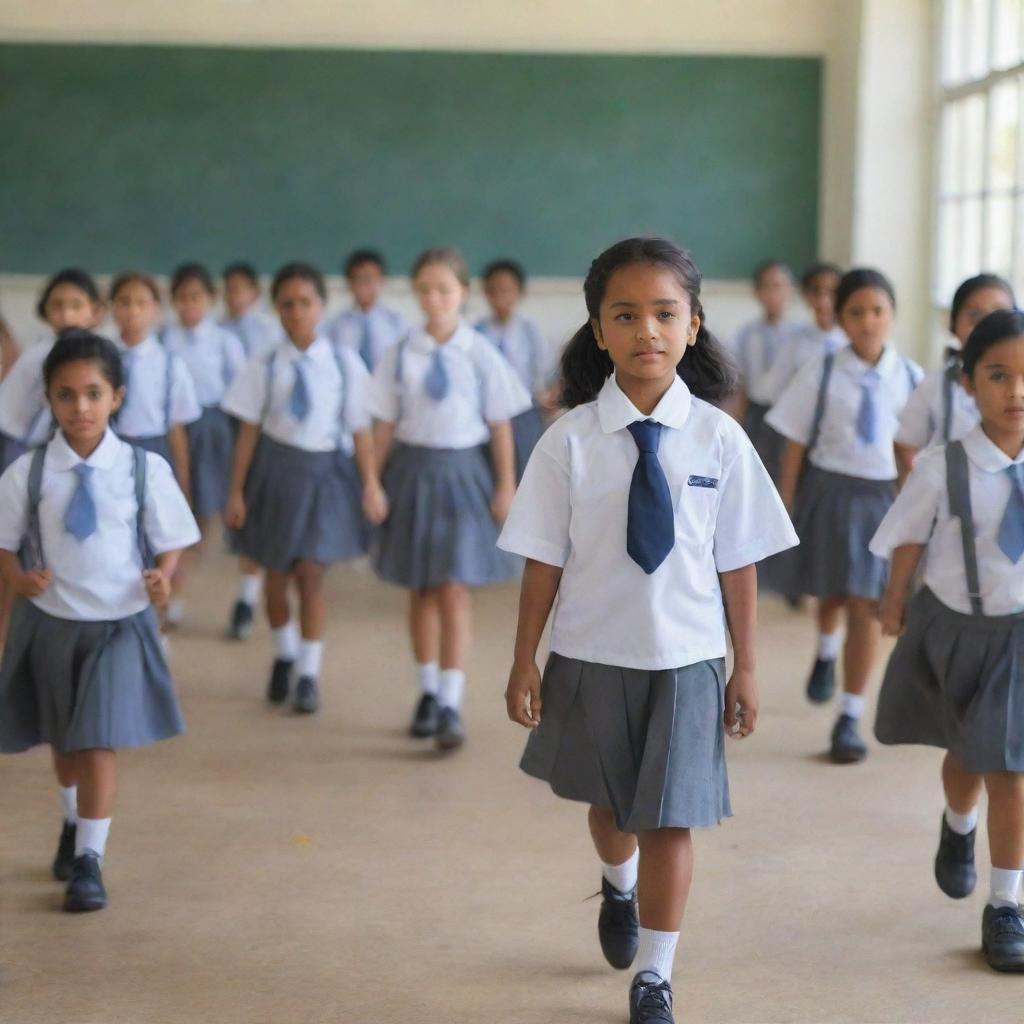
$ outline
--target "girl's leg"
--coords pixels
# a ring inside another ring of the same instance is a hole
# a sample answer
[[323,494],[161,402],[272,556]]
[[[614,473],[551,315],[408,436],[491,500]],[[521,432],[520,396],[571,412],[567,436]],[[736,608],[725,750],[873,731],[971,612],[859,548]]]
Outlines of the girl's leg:
[[942,764],[942,781],[946,802],[934,868],[936,881],[942,891],[951,898],[961,899],[970,895],[976,887],[977,877],[974,852],[979,801],[984,777],[967,771],[959,757],[948,751]]
[[946,753],[942,766],[942,782],[948,810],[958,817],[967,817],[973,815],[976,823],[978,806],[984,782],[983,776],[968,772],[958,757],[950,751]]
[[850,597],[846,601],[847,615],[847,635],[843,652],[844,674],[844,696],[859,698],[855,701],[844,701],[844,713],[859,719],[863,706],[863,696],[866,691],[872,671],[877,660],[881,639],[881,627],[877,617],[877,602],[866,598]]
[[265,603],[268,621],[271,628],[275,657],[267,695],[269,702],[279,704],[286,700],[290,689],[291,669],[299,654],[299,630],[297,624],[291,620],[288,592],[290,572],[278,570],[267,570],[265,582]]
[[71,876],[75,851],[75,838],[78,819],[77,784],[74,755],[61,754],[54,746],[51,750],[55,774],[61,791],[63,811],[61,832],[55,857],[52,867],[54,877],[61,881],[67,881]]
[[437,698],[439,686],[439,667],[441,643],[441,617],[437,588],[410,591],[409,614],[409,627],[412,647],[417,667],[420,694]]
[[639,911],[639,946],[634,966],[635,973],[652,972],[670,983],[676,944],[691,885],[693,870],[693,850],[690,829],[666,828],[640,833],[638,837],[640,855],[638,887]]
[[468,661],[471,644],[471,595],[468,587],[458,583],[446,583],[438,589],[441,634],[440,639],[440,676],[439,699],[442,708],[461,709],[465,684],[465,669]]
[[71,755],[74,774],[78,781],[77,805],[79,818],[76,837],[75,856],[79,856],[86,850],[91,850],[103,859],[116,792],[116,753],[109,749],[91,749],[77,752]]
[[818,636],[816,658],[806,689],[808,699],[814,703],[825,703],[834,696],[836,681],[836,663],[841,645],[840,620],[846,601],[844,596],[829,596],[818,599],[817,616]]
[[621,832],[617,827],[612,811],[606,807],[591,805],[588,815],[588,824],[595,849],[602,864],[604,877],[620,892],[629,893],[637,883],[638,844],[636,835]]
[[6,640],[6,636],[13,604],[13,592],[1,578],[0,580],[0,651],[2,651]]
[[262,581],[262,567],[252,559],[242,556],[239,560],[239,584],[237,597],[232,612],[229,633],[234,639],[243,640],[247,638],[253,627],[255,609],[259,600]]
[[839,595],[828,596],[818,599],[817,616],[817,623],[820,635],[836,635],[840,629],[842,612],[846,602],[846,597]]
[[635,962],[638,946],[638,929],[636,894],[639,854],[636,836],[619,831],[611,810],[607,807],[592,805],[589,810],[588,821],[592,839],[602,866],[602,900],[598,925],[600,943],[606,960],[616,969],[627,969]]
[[999,772],[985,775],[984,781],[988,796],[988,829],[992,868],[992,885],[989,903],[995,906],[1017,906],[1024,858],[1024,773]]
[[197,544],[182,553],[172,580],[172,596],[165,613],[165,623],[170,626],[178,626],[183,619],[185,610],[184,593],[187,581],[205,549],[208,537],[218,524],[220,517],[206,516],[198,520],[202,539]]
[[299,594],[300,622],[302,639],[299,657],[299,675],[315,678],[319,675],[323,645],[322,641],[327,617],[327,610],[323,587],[325,566],[311,561],[298,561],[295,567],[293,575]]

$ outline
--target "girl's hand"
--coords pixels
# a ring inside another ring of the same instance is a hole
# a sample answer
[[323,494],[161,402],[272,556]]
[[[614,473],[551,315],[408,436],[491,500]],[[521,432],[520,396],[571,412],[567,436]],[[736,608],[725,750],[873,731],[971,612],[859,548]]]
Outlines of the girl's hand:
[[232,492],[228,497],[223,515],[224,521],[228,528],[237,530],[243,526],[246,520],[247,512],[244,496],[241,492]]
[[34,569],[21,574],[15,588],[17,593],[21,596],[28,599],[35,598],[47,590],[53,578],[53,571],[48,569]]
[[498,526],[502,526],[507,518],[515,492],[515,485],[498,485],[495,490],[492,499],[490,508],[492,516]]
[[904,600],[891,593],[887,590],[879,604],[878,617],[881,623],[883,635],[897,637],[902,633],[904,628],[906,604]]
[[168,602],[171,592],[171,585],[170,580],[160,568],[144,570],[143,575],[148,596],[151,603],[157,607],[162,607]]
[[757,684],[753,672],[748,670],[735,669],[726,687],[724,699],[725,705],[724,721],[727,734],[740,739],[752,734],[756,727],[759,709],[759,700]]
[[379,482],[374,481],[363,486],[362,507],[364,516],[371,525],[378,526],[386,520],[390,511],[389,502],[386,494]]
[[510,676],[505,695],[508,716],[512,721],[530,729],[536,728],[541,722],[541,675],[535,663],[531,662],[524,665],[514,664]]

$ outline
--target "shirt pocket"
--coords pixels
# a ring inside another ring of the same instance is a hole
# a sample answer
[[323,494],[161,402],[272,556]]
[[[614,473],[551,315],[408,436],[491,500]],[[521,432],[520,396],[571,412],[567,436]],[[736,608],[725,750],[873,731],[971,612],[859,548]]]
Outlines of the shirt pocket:
[[689,474],[683,478],[679,497],[676,504],[676,530],[677,538],[690,544],[701,546],[710,543],[713,539],[719,499],[719,481],[716,477],[697,474]]

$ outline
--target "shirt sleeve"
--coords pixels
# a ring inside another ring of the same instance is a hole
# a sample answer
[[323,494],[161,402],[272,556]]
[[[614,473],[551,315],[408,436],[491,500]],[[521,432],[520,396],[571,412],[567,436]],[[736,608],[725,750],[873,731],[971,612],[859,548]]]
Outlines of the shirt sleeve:
[[189,424],[200,419],[202,412],[191,375],[183,360],[168,352],[168,357],[171,361],[172,384],[171,407],[171,420],[173,424]]
[[484,418],[489,423],[508,421],[532,407],[532,398],[509,362],[504,356],[488,343],[485,349],[481,344],[471,358],[478,359],[483,375],[484,400],[483,405]]
[[233,377],[238,374],[245,364],[247,359],[244,347],[240,339],[232,332],[223,329],[223,343],[225,347],[228,366]]
[[266,369],[267,357],[264,355],[251,358],[234,377],[226,392],[221,404],[222,409],[230,415],[248,424],[261,424],[266,397]]
[[895,439],[897,443],[909,446],[919,450],[927,446],[933,434],[935,425],[931,408],[932,393],[931,380],[926,380],[912,393],[900,417],[898,430]]
[[399,385],[395,378],[396,366],[399,346],[397,344],[389,347],[383,354],[372,376],[367,381],[365,402],[368,413],[375,419],[393,424],[398,418],[400,405],[398,391]]
[[367,404],[367,393],[370,381],[370,375],[363,361],[353,350],[339,347],[338,351],[344,367],[347,392],[344,403],[344,427],[351,433],[367,430],[371,424],[371,417]]
[[714,534],[714,554],[717,571],[727,572],[753,564],[798,544],[798,538],[773,482],[749,440],[736,423],[723,415],[727,460],[719,485],[720,495]]
[[147,453],[146,466],[145,513],[145,532],[155,554],[184,549],[198,543],[200,536],[199,528],[188,504],[174,477],[170,464],[162,457],[153,453]]
[[17,553],[27,532],[28,503],[27,484],[32,457],[31,453],[20,457],[6,469],[0,479],[0,549]]
[[44,354],[33,345],[24,351],[7,376],[0,384],[0,432],[19,441],[25,439],[39,410],[43,408],[44,402],[42,375],[42,365],[45,360]]
[[796,372],[797,352],[801,345],[801,335],[794,335],[786,341],[774,360],[764,382],[765,391],[771,402],[776,402]]
[[936,447],[921,453],[915,460],[913,468],[895,501],[886,514],[870,543],[870,551],[879,558],[889,559],[895,548],[910,544],[926,544],[930,538],[941,504],[945,489],[945,447]]
[[809,442],[813,425],[822,374],[822,360],[817,360],[807,365],[792,379],[766,417],[767,424],[788,439],[803,445]]
[[570,527],[571,505],[570,478],[565,456],[565,446],[558,430],[546,433],[531,455],[498,541],[498,547],[506,551],[550,565],[564,567],[570,554]]

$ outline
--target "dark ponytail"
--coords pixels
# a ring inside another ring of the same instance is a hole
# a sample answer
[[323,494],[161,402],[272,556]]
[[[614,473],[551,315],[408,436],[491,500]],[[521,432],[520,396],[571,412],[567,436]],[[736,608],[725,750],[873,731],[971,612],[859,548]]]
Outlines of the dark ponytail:
[[713,403],[721,402],[736,390],[738,378],[736,368],[722,346],[707,328],[700,298],[701,274],[689,253],[667,240],[655,237],[640,237],[620,241],[599,255],[592,263],[584,283],[584,296],[589,317],[567,344],[561,360],[562,404],[570,409],[594,400],[614,369],[610,355],[599,347],[592,323],[600,318],[600,308],[611,276],[621,268],[638,264],[649,264],[671,270],[688,295],[692,314],[700,318],[700,324],[694,346],[688,346],[677,368],[677,373],[694,396]]

